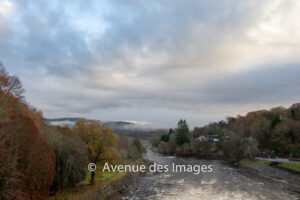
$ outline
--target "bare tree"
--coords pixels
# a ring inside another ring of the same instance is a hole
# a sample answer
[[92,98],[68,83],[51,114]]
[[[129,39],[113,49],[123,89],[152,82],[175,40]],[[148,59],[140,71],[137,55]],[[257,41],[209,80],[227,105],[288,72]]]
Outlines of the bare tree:
[[23,98],[23,95],[25,91],[22,86],[21,82],[17,76],[9,76],[8,81],[8,85],[6,89],[7,94],[8,93],[12,93],[15,97],[19,98],[17,99]]
[[11,93],[12,94],[17,98],[20,99],[22,99],[25,91],[22,86],[20,79],[16,76],[12,76],[8,74],[5,68],[1,62],[0,63],[0,87],[3,92],[7,94]]

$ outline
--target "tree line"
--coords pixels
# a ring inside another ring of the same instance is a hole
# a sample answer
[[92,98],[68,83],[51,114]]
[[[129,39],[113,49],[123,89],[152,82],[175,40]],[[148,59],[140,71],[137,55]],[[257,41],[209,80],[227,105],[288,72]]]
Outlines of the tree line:
[[[300,103],[292,105],[290,108],[276,107],[269,110],[262,110],[250,112],[244,116],[239,115],[236,117],[229,117],[225,120],[208,124],[202,127],[195,127],[193,131],[189,131],[188,125],[185,120],[180,120],[175,130],[171,129],[167,132],[163,130],[157,131],[154,133],[151,139],[152,146],[162,153],[169,154],[191,153],[191,155],[202,154],[218,154],[228,161],[235,162],[244,158],[252,158],[255,156],[273,157],[300,158]],[[208,139],[212,137],[217,138],[218,143],[214,144]]]
[[[0,199],[20,199],[24,200],[37,199],[46,199],[50,195],[63,190],[67,188],[74,187],[88,175],[87,167],[88,163],[95,163],[101,166],[104,162],[117,163],[121,163],[140,158],[145,150],[138,138],[131,138],[123,136],[118,136],[109,128],[105,124],[95,120],[91,121],[81,119],[75,123],[73,128],[68,127],[52,126],[43,116],[42,112],[31,106],[25,101],[24,94],[25,91],[18,77],[10,75],[0,62],[0,168]],[[91,172],[90,184],[95,184],[95,173]]]

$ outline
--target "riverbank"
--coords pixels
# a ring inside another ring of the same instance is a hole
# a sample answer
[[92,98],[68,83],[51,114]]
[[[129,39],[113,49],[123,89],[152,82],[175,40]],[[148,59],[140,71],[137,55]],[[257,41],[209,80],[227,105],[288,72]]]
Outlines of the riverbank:
[[[121,199],[123,195],[124,195],[133,187],[136,182],[137,178],[147,172],[141,172],[137,173],[131,172],[127,172],[125,176],[118,180],[109,182],[99,186],[94,187],[93,189],[88,191],[85,193],[81,194],[74,198],[76,200],[92,200],[103,199],[103,200],[107,199],[114,200]],[[151,163],[151,161],[143,159],[142,159],[135,163],[137,165],[144,165],[148,167]]]
[[[279,163],[266,160],[255,160],[243,159],[242,161],[238,162],[235,160],[229,161],[231,160],[226,160],[222,154],[220,153],[215,152],[209,153],[200,153],[192,151],[177,151],[176,153],[172,154],[165,154],[159,151],[159,149],[157,148],[152,147],[151,150],[162,155],[168,156],[185,157],[191,157],[199,159],[214,160],[223,160],[234,166],[239,166],[241,162],[242,163],[249,162],[253,162],[258,164],[271,165],[276,168],[293,173],[297,175],[300,175],[300,163],[293,162],[293,161],[286,163]],[[253,171],[255,171],[256,170],[250,168],[246,165],[243,166],[243,167]]]
[[297,163],[284,163],[276,165],[276,166],[280,168],[291,172],[296,174],[300,175],[300,163],[296,164]]
[[281,164],[277,164],[267,161],[254,160],[250,160],[244,159],[239,162],[239,168],[245,170],[256,173],[264,177],[277,180],[278,181],[284,182],[297,185],[300,186],[300,173],[291,169],[284,168]]
[[[145,173],[123,172],[101,172],[101,179],[100,177],[96,179],[96,185],[89,185],[89,177],[84,181],[79,184],[74,188],[67,189],[66,191],[59,193],[49,198],[51,200],[79,200],[114,199],[121,199],[122,195],[126,194],[131,188],[135,184],[136,180],[139,176],[143,175]],[[148,167],[152,162],[148,160],[144,159],[139,159],[141,160],[134,161],[133,164],[138,165],[144,165]],[[100,174],[99,170],[97,174]]]
[[168,156],[186,157],[193,157],[199,159],[217,160],[223,160],[223,156],[219,153],[200,153],[192,151],[177,151],[176,153],[172,154],[165,154],[161,152],[160,152],[158,148],[152,147],[151,149],[153,152]]

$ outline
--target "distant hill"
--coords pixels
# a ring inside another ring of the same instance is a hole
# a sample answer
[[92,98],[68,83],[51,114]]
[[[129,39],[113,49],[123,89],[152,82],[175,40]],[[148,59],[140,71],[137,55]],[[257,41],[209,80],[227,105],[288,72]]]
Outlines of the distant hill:
[[[109,127],[113,129],[115,133],[119,135],[123,135],[133,137],[139,137],[145,139],[151,137],[153,130],[147,126],[144,126],[140,124],[132,122],[124,121],[104,121],[103,123],[107,124],[108,126]],[[46,119],[50,122],[49,123],[53,125],[66,126],[72,127],[80,118],[69,117],[65,117],[63,118]],[[91,121],[91,119],[87,119],[87,121]]]
[[47,119],[48,121],[53,122],[67,121],[74,122],[78,121],[80,118],[64,117],[66,118],[61,118]]
[[[63,118],[46,119],[53,125],[58,125],[62,126],[66,125],[68,126],[72,126],[81,118],[65,117]],[[123,121],[105,121],[107,122],[102,122],[106,124],[111,128],[128,128],[130,126],[134,126],[135,124],[131,122]],[[91,121],[91,119],[86,119],[87,121]]]

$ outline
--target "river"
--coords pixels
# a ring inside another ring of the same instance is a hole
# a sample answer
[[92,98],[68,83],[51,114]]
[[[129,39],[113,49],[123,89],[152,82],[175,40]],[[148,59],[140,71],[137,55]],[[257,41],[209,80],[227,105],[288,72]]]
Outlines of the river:
[[220,160],[201,160],[193,158],[180,158],[172,156],[164,156],[148,150],[144,157],[157,163],[163,165],[168,165],[170,169],[173,163],[177,165],[212,165],[214,170],[210,173],[208,172],[197,175],[189,172],[173,172],[171,169],[169,172],[157,173],[154,174],[149,172],[144,176],[139,178],[138,179],[136,184],[124,199],[139,199],[180,200],[200,200],[215,200],[232,199],[236,200],[243,199],[252,200],[267,199],[273,200],[280,199],[285,200],[294,199],[300,199],[299,187],[285,182],[268,178],[249,172],[237,169]]

